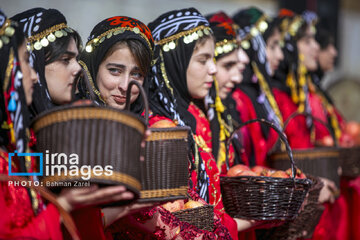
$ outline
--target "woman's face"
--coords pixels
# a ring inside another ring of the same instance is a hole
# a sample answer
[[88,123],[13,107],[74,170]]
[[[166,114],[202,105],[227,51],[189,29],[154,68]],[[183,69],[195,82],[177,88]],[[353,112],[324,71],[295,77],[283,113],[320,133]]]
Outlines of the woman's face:
[[[120,45],[114,52],[103,60],[99,67],[96,80],[98,85],[101,96],[107,104],[115,108],[124,109],[126,102],[126,92],[128,88],[129,82],[133,80],[137,81],[143,85],[144,77],[141,72],[140,68],[137,63],[134,57],[129,48],[125,45]],[[138,88],[132,86],[131,93],[130,103],[133,103],[137,98],[139,94]]]
[[216,63],[217,70],[216,77],[217,82],[218,80],[219,92],[219,96],[221,99],[225,99],[235,86],[241,82],[243,78],[242,72],[244,71],[246,65],[249,61],[245,52],[245,57],[239,57],[238,49],[236,50],[225,56],[218,59]]
[[280,46],[281,37],[280,33],[278,29],[275,29],[272,35],[267,39],[266,44],[266,52],[267,60],[269,64],[271,72],[271,76],[273,76],[279,65],[279,64],[283,59],[284,58],[283,53]]
[[335,47],[331,42],[326,48],[319,51],[319,63],[321,68],[324,72],[331,71],[334,69],[334,63],[338,53]]
[[19,60],[20,66],[23,76],[23,86],[25,94],[26,104],[29,105],[31,104],[32,100],[33,91],[34,85],[37,81],[37,75],[33,68],[30,66],[29,59],[29,53],[27,50],[26,46],[26,42],[22,43],[18,49]]
[[187,83],[188,91],[192,98],[199,99],[203,99],[208,93],[212,85],[213,81],[213,77],[217,71],[216,66],[214,62],[214,42],[212,38],[207,38],[203,44],[196,46],[190,60],[186,75],[187,79]]
[[81,68],[77,60],[78,50],[74,39],[71,38],[66,52],[61,55],[57,60],[45,66],[45,77],[49,93],[52,100],[55,104],[62,105],[71,102],[71,92],[75,79],[80,72]]
[[314,33],[312,32],[310,27],[308,27],[306,31],[306,35],[297,41],[298,52],[304,56],[304,64],[308,71],[315,71],[317,68],[317,63],[319,50],[319,46],[314,37]]

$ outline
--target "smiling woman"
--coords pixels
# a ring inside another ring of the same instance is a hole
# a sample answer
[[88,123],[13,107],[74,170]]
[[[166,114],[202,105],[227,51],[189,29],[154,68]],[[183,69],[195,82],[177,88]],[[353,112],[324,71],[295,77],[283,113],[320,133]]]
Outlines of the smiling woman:
[[[81,56],[80,63],[86,72],[86,76],[79,82],[79,90],[81,98],[86,98],[94,100],[98,105],[105,105],[124,110],[126,98],[126,92],[130,81],[134,80],[144,84],[147,80],[146,76],[150,69],[153,45],[153,41],[150,31],[145,24],[135,19],[121,16],[107,18],[96,25],[90,34],[91,38],[86,45],[86,49]],[[130,102],[134,103],[131,107],[132,111],[140,114],[143,110],[143,105],[139,98],[139,90],[136,88],[132,88]]]
[[[120,42],[114,45],[108,52],[99,67],[96,80],[98,86],[102,97],[107,104],[108,105],[120,109],[124,109],[126,102],[126,92],[130,81],[135,80],[142,84],[143,84],[147,69],[140,69],[138,62],[141,57],[137,49],[141,49],[141,43],[137,41],[131,42]],[[131,103],[135,101],[139,94],[138,88],[132,88],[130,101]]]

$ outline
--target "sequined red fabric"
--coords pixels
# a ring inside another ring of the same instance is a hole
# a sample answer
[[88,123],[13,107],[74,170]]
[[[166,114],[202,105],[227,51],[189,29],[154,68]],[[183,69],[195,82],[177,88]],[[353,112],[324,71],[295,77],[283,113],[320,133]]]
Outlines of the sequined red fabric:
[[[214,220],[214,231],[212,232],[199,229],[192,225],[186,222],[182,222],[171,213],[160,206],[146,211],[142,211],[119,220],[113,224],[106,230],[113,239],[167,239],[187,240],[188,239],[232,239],[226,227],[222,224],[219,218],[215,213]],[[189,190],[188,195],[194,200],[206,204],[193,190]],[[143,225],[151,223],[150,222],[156,223],[155,231],[151,232]]]

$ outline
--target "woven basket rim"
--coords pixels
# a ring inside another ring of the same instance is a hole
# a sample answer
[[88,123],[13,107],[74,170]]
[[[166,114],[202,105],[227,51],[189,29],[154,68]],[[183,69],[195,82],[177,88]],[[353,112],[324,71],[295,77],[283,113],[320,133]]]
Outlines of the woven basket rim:
[[191,130],[190,127],[184,126],[186,127],[179,126],[181,127],[163,128],[151,128],[151,135],[146,138],[146,142],[149,142],[163,140],[170,140],[183,139],[187,140],[190,130]]
[[[328,155],[335,157],[339,157],[340,155],[341,148],[335,147],[318,147],[320,148],[302,149],[292,149],[292,151],[294,158],[297,157],[302,156],[300,157],[307,156],[312,156],[312,155],[316,156],[320,154],[324,154],[326,156],[330,156]],[[287,152],[285,151],[277,151],[268,156],[268,157],[273,160],[274,158],[283,157],[287,157]]]
[[236,176],[232,177],[228,176],[220,176],[220,180],[223,179],[232,179],[236,180],[247,179],[253,179],[264,180],[268,180],[273,182],[277,181],[275,182],[294,182],[298,184],[308,185],[312,185],[313,183],[311,179],[307,178],[303,179],[299,178],[291,178],[293,177],[285,178],[280,178],[264,176]]
[[193,208],[184,209],[174,212],[174,214],[180,214],[185,213],[191,211],[193,211],[205,208],[210,208],[214,209],[214,206],[209,204],[205,204],[202,206],[200,206]]
[[64,111],[72,111],[76,112],[77,110],[98,111],[103,111],[104,113],[103,118],[102,117],[92,118],[93,119],[103,119],[108,120],[106,113],[107,112],[109,112],[117,114],[125,115],[131,118],[139,123],[144,126],[144,132],[147,126],[144,119],[140,118],[135,114],[129,111],[125,110],[121,110],[114,108],[110,106],[85,105],[66,105],[64,106],[58,106],[45,111],[36,116],[31,122],[31,127],[35,132],[35,127],[36,123],[43,119],[51,117],[52,115],[56,115]]
[[186,126],[175,126],[177,127],[163,128],[150,128],[152,132],[168,132],[185,131],[190,131],[191,129],[190,127]]

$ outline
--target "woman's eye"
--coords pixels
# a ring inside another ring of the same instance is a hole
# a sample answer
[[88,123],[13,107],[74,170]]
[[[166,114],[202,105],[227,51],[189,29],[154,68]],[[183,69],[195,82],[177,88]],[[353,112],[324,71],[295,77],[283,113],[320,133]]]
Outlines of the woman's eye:
[[138,79],[143,77],[143,75],[139,72],[135,72],[131,74],[132,76],[133,77]]
[[119,74],[120,72],[120,70],[116,68],[111,68],[109,69],[108,69],[111,74]]
[[200,62],[203,66],[204,65],[206,64],[206,60],[201,59],[200,61],[199,59],[199,64]]
[[71,58],[63,58],[62,61],[66,63],[66,64],[70,63]]

